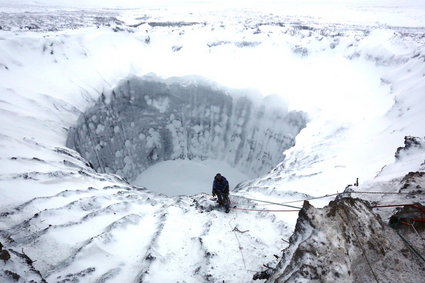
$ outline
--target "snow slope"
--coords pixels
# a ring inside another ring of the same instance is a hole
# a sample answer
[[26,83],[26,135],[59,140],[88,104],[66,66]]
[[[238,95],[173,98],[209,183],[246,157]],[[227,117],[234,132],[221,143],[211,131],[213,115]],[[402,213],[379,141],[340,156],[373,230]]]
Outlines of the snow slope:
[[[214,202],[209,199],[208,195],[199,195],[193,198],[185,197],[170,198],[150,193],[145,190],[121,185],[94,189],[64,191],[54,196],[35,198],[2,215],[2,227],[1,238],[10,239],[7,246],[19,251],[23,249],[25,253],[37,259],[34,265],[48,282],[62,282],[82,280],[89,282],[104,280],[114,282],[122,281],[153,282],[175,282],[181,280],[188,282],[212,282],[225,280],[229,282],[249,281],[252,275],[248,270],[255,270],[258,266],[258,258],[267,262],[276,262],[273,256],[276,246],[282,246],[281,235],[289,237],[285,224],[275,219],[272,215],[237,212],[226,214],[221,210],[216,210]],[[261,236],[262,229],[266,229],[271,233]],[[248,203],[242,199],[233,199],[234,203],[239,202]],[[255,251],[256,257],[251,257],[251,251]],[[7,269],[8,265],[2,264],[2,268]],[[33,215],[34,209],[39,212]],[[229,265],[232,270],[229,274]]]
[[[161,79],[195,74],[226,88],[242,88],[248,93],[275,94],[284,99],[288,110],[307,112],[308,124],[295,139],[295,146],[284,152],[285,159],[269,173],[239,185],[232,194],[232,201],[237,208],[258,209],[283,207],[247,200],[253,198],[277,202],[294,201],[339,191],[359,177],[361,190],[397,190],[400,181],[408,171],[423,170],[422,150],[407,155],[382,171],[381,167],[394,162],[394,150],[403,144],[405,135],[424,136],[425,53],[423,33],[425,13],[422,3],[411,1],[342,2],[327,1],[323,7],[306,0],[300,7],[292,1],[257,8],[254,4],[246,9],[200,3],[191,11],[184,6],[174,9],[166,1],[161,9],[101,9],[98,1],[84,1],[96,9],[79,10],[68,1],[58,1],[53,5],[44,1],[29,1],[18,3],[2,0],[0,4],[0,116],[0,241],[6,249],[24,253],[34,260],[34,266],[48,282],[64,282],[72,280],[102,281],[189,282],[211,281],[246,282],[266,264],[274,266],[292,231],[296,221],[297,212],[275,213],[234,210],[228,215],[217,209],[207,195],[168,197],[129,184],[119,175],[96,172],[80,154],[66,147],[69,129],[76,126],[79,117],[98,102],[102,94],[108,94],[130,76],[141,77],[152,72]],[[2,280],[11,280],[10,272],[20,273],[31,268],[22,256],[13,253],[9,262],[0,261]],[[379,202],[395,202],[397,198],[377,197],[359,194],[363,198]],[[314,205],[324,206],[332,197],[313,201]],[[385,219],[392,213],[384,208],[380,215]],[[26,278],[40,278],[35,271]],[[372,179],[380,172],[380,179]],[[292,205],[300,207],[301,201]]]
[[[377,67],[381,85],[374,91],[369,87],[363,90],[356,90],[352,93],[348,90],[343,92],[349,93],[348,97],[333,97],[325,107],[329,107],[331,111],[320,110],[296,139],[296,146],[285,152],[286,159],[269,174],[263,178],[252,182],[250,186],[259,188],[272,185],[278,189],[308,192],[314,190],[318,183],[326,186],[320,191],[328,193],[337,191],[359,178],[361,182],[373,179],[384,165],[394,162],[394,150],[403,144],[404,137],[412,134],[421,137],[425,136],[425,129],[422,124],[425,109],[424,98],[424,48],[417,43],[422,41],[419,34],[400,36],[390,30],[377,30],[371,32],[365,39],[345,50],[347,57],[365,58]],[[396,172],[400,176],[407,173],[405,170]],[[418,170],[417,164],[409,170]],[[376,95],[381,91],[381,95]]]

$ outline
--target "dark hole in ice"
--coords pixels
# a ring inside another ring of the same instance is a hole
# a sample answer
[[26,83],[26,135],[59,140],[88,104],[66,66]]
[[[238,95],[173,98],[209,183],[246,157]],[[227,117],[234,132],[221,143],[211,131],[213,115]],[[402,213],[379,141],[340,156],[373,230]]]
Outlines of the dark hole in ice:
[[[67,140],[67,146],[76,150],[101,173],[113,173],[124,177],[131,182],[143,185],[138,176],[152,166],[160,166],[159,163],[168,161],[168,166],[158,167],[160,171],[152,174],[157,180],[158,188],[163,182],[167,194],[171,195],[209,192],[212,179],[216,173],[235,175],[229,168],[233,169],[248,178],[257,177],[269,171],[283,159],[283,151],[293,146],[295,137],[306,124],[305,115],[300,112],[290,112],[273,97],[260,98],[249,95],[244,95],[244,91],[223,89],[198,79],[179,78],[164,80],[152,77],[131,77],[121,82],[111,93],[102,95],[95,104],[81,115],[75,127],[71,128]],[[212,166],[210,177],[197,183],[184,184],[198,178],[205,179],[204,173],[194,172],[197,168]],[[164,192],[164,189],[157,189],[152,184],[149,189]],[[232,187],[236,185],[236,181],[228,177]],[[175,176],[169,176],[173,171],[170,166],[175,166]],[[200,189],[183,189],[195,185]],[[225,163],[228,168],[219,167]],[[196,162],[189,166],[187,162]]]

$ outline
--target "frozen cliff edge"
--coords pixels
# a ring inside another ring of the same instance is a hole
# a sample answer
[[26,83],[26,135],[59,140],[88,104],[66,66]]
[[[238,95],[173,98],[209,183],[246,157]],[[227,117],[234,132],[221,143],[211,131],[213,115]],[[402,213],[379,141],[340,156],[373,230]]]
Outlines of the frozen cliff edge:
[[333,201],[327,206],[321,209],[315,208],[306,201],[299,215],[294,234],[290,237],[290,246],[284,250],[282,259],[267,282],[298,282],[304,280],[316,280],[322,282],[370,282],[373,278],[382,282],[419,282],[425,275],[425,269],[422,262],[412,253],[395,231],[384,223],[377,215],[372,212],[371,207],[367,202],[359,199],[346,198],[337,201]]

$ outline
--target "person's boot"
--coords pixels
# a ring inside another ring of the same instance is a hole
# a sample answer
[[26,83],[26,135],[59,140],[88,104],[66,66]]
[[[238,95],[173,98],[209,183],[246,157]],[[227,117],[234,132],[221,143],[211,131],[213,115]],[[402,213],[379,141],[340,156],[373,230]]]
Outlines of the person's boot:
[[230,201],[228,197],[224,202],[225,210],[226,213],[229,213],[230,209]]

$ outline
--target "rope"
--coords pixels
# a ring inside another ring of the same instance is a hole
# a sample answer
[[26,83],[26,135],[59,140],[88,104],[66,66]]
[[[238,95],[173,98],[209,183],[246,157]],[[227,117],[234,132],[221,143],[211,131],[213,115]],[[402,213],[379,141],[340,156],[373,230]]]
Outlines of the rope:
[[345,192],[348,193],[367,194],[384,194],[382,195],[389,194],[402,194],[402,195],[406,194],[406,195],[411,193],[395,192],[386,192],[372,191],[368,192],[362,191],[355,191],[351,192]]
[[386,205],[378,205],[371,207],[374,208],[380,208],[393,207],[408,206],[412,206],[417,207],[416,205],[412,204],[388,204]]
[[420,239],[423,241],[425,241],[425,240],[418,232],[414,226],[414,222],[415,222],[414,220],[412,224],[411,222],[410,224],[412,228]]
[[[239,210],[252,211],[256,211],[279,212],[293,212],[298,211],[303,208],[289,205],[286,204],[291,203],[292,203],[311,200],[315,199],[326,198],[332,196],[339,195],[339,193],[335,193],[337,194],[330,194],[322,196],[316,197],[300,200],[291,201],[278,203],[269,201],[262,200],[238,196],[236,197],[242,198],[253,201],[266,203],[269,204],[283,206],[291,208],[295,208],[297,210],[273,210],[257,209],[253,209],[235,208],[233,208]],[[425,209],[417,205],[413,204],[390,204],[386,205],[377,205],[370,208],[377,208],[396,207],[405,206],[409,206],[417,208],[423,213],[425,214]],[[351,193],[361,193],[384,194],[404,194],[406,193],[401,193],[373,192],[348,192]],[[425,222],[425,220],[423,219],[414,219],[412,220],[423,222]]]
[[[280,204],[286,204],[300,202],[312,200],[325,198],[333,196],[338,196],[336,195],[344,194],[344,192],[341,193],[339,193],[327,194],[322,196],[314,197],[303,199],[291,201],[283,202]],[[400,194],[405,195],[403,194],[408,194],[410,193],[392,192],[384,192],[374,191],[370,192],[360,191],[355,191],[351,192],[345,192],[347,194],[384,194],[382,195],[389,194]]]
[[[279,203],[262,200],[250,198],[239,196],[237,197],[243,198],[254,201],[262,202],[270,204],[285,206],[298,209],[302,209],[300,207],[290,206],[285,204],[287,204],[301,202],[319,199],[326,198],[339,195],[344,193],[343,191],[342,193],[338,193],[328,194],[321,196],[302,199],[290,201],[282,202]],[[389,194],[396,194],[405,195],[410,193],[394,192],[385,192],[373,191],[369,192],[361,191],[354,192],[345,192],[348,194],[380,194],[384,195]]]
[[313,197],[305,199],[291,201],[283,202],[282,204],[294,203],[299,202],[308,201],[318,199],[325,198],[333,196],[339,195],[339,193],[335,193],[333,194],[329,194],[322,196],[317,197]]
[[[424,214],[425,214],[425,210],[420,206],[415,204],[396,204],[392,205],[385,205],[375,206],[371,208],[377,208],[394,207],[407,206],[414,207],[418,209]],[[399,236],[408,246],[413,252],[414,254],[425,262],[425,258],[414,248],[412,244],[410,244],[408,240],[400,234],[398,230],[396,230],[396,231]],[[414,227],[412,223],[402,221],[403,224],[410,225],[414,230],[418,236],[422,239],[424,238],[422,238]],[[424,219],[411,219],[414,221],[424,221]]]
[[[265,212],[297,212],[302,208],[298,208],[294,210],[285,210],[273,209],[269,210],[263,209],[256,209],[244,208],[236,207],[236,206],[232,208],[235,210],[248,211]],[[274,204],[276,203],[268,202],[270,204]],[[247,199],[249,198],[241,197],[239,198],[243,198]],[[261,203],[261,200],[257,200],[255,201],[260,201]],[[255,200],[253,199],[248,199],[251,200]],[[291,205],[290,207],[292,207]],[[229,200],[230,202],[230,199]]]
[[300,207],[293,206],[289,205],[286,205],[282,203],[278,203],[262,200],[249,198],[243,197],[240,198],[245,198],[245,199],[254,201],[267,203],[277,205],[293,208],[297,209],[298,209],[298,210],[303,208]]
[[402,236],[399,232],[399,231],[396,230],[397,233],[400,237],[408,246],[415,254],[417,256],[425,262],[425,258],[421,255],[420,254],[408,241],[407,239]]
[[[247,269],[246,266],[246,265],[244,257],[242,250],[242,248],[240,242],[236,233],[235,229],[232,230],[237,240],[238,244],[238,246],[242,259],[245,270]],[[229,220],[228,224],[231,229],[232,227],[230,223],[230,221]]]
[[[414,204],[390,204],[386,205],[379,205],[371,207],[373,208],[378,208],[393,207],[408,206],[416,208],[422,212],[424,215],[425,213],[425,209],[421,206]],[[423,219],[414,219],[417,221],[423,221]]]
[[250,211],[267,212],[296,212],[300,211],[299,209],[295,210],[272,210],[258,209],[254,209],[240,208],[237,207],[233,208],[233,209],[245,211]]

